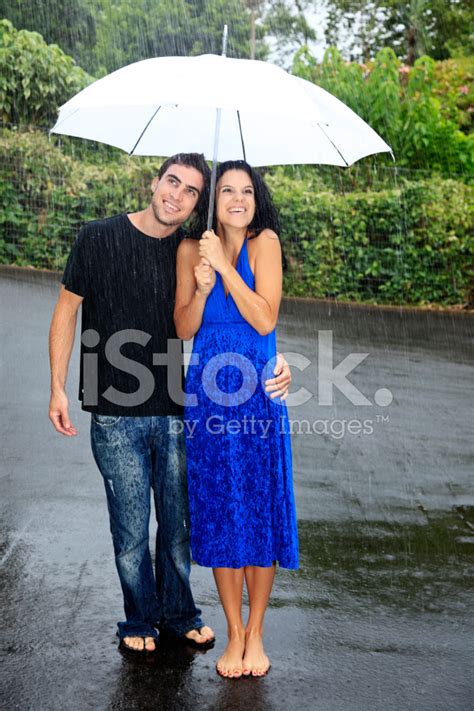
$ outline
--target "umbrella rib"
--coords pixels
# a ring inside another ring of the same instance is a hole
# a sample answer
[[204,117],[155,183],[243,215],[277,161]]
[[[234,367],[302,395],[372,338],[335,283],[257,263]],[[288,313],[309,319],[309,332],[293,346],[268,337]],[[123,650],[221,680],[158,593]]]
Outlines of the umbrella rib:
[[242,143],[243,157],[244,161],[246,161],[246,154],[244,141],[241,123],[240,112],[241,111],[237,110],[237,115],[239,127],[241,142]]
[[349,167],[349,164],[344,157],[341,152],[334,143],[324,130],[319,122],[318,124],[317,124],[325,136],[330,142],[342,159],[346,165],[346,167]]
[[75,109],[72,113],[67,115],[68,116],[63,117],[62,121],[59,120],[61,116],[58,116],[58,119],[56,124],[55,125],[49,132],[50,133],[56,132],[55,129],[59,127],[66,120],[72,117],[79,109]]
[[154,112],[153,114],[147,123],[139,137],[134,146],[130,152],[129,155],[133,155],[134,152],[146,131],[154,118],[162,106],[160,105]]

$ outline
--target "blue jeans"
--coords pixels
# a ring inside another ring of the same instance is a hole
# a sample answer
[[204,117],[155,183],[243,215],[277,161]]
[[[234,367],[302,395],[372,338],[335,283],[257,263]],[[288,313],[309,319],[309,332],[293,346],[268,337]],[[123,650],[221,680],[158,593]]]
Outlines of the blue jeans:
[[[200,611],[194,604],[189,581],[190,570],[189,521],[185,443],[182,418],[175,416],[155,416],[145,417],[91,415],[91,442],[93,455],[104,480],[117,569],[123,593],[126,621],[118,623],[119,636],[145,636],[157,637],[156,626],[163,633],[179,636],[192,629],[202,626]],[[157,525],[155,572],[154,576],[149,546],[150,492],[153,488]]]

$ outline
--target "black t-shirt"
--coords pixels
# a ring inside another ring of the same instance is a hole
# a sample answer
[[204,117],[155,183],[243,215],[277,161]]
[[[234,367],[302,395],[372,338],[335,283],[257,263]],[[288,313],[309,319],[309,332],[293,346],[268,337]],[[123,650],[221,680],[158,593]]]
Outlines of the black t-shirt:
[[[151,237],[138,230],[124,213],[107,219],[87,223],[81,229],[70,253],[62,280],[66,289],[82,297],[81,355],[79,395],[84,410],[105,415],[153,416],[183,414],[183,368],[182,343],[177,338],[173,318],[176,283],[176,252],[183,235],[181,228],[167,238]],[[162,365],[153,362],[161,353]]]

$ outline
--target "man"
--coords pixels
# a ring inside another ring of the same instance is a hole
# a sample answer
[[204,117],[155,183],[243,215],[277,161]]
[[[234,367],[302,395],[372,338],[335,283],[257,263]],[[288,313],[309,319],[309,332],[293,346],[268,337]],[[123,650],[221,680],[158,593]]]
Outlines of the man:
[[[78,307],[82,304],[82,329],[79,397],[83,410],[91,412],[91,440],[93,455],[104,480],[117,569],[123,593],[126,620],[117,624],[121,646],[135,652],[154,651],[157,631],[204,648],[214,642],[213,630],[203,624],[190,589],[189,525],[182,390],[182,345],[176,338],[173,316],[176,284],[176,251],[183,234],[181,226],[192,217],[196,235],[205,229],[210,172],[202,154],[178,154],[165,161],[151,185],[153,198],[146,210],[84,224],[68,259],[50,329],[51,395],[49,417],[58,433],[72,437],[78,433],[70,421],[65,386],[75,332]],[[292,374],[282,360],[275,369],[279,376],[265,382],[272,398],[287,393]],[[149,546],[150,488],[153,492],[158,526],[154,575]]]

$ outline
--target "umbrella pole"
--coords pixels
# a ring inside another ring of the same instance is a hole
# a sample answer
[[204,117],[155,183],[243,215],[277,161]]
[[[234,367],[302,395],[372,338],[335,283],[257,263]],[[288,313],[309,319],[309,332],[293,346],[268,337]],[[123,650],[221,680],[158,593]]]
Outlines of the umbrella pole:
[[[209,206],[207,224],[207,230],[210,230],[212,226],[214,209],[217,163],[219,141],[221,117],[221,110],[219,107],[216,111],[216,118],[215,131],[213,155],[213,160],[211,176]],[[225,24],[223,32],[223,38],[222,57],[226,56],[228,30],[228,26]]]

